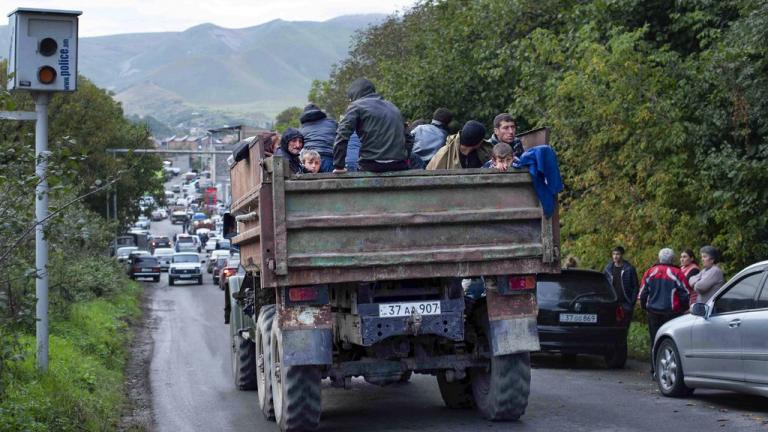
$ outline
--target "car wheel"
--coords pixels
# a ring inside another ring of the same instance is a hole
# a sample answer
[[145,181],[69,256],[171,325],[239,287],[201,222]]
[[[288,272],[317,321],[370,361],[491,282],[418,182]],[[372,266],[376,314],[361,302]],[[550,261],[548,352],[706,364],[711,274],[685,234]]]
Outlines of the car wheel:
[[198,278],[197,283],[198,285],[202,285],[203,283],[203,278],[202,276]]
[[470,409],[475,407],[474,397],[473,397],[470,377],[468,376],[460,380],[456,380],[448,382],[445,375],[445,371],[441,371],[437,373],[437,378],[440,394],[446,406],[451,409]]
[[154,278],[153,276],[153,281],[155,282],[159,282],[160,280],[160,276],[155,276]]
[[169,285],[172,286],[174,285],[174,279],[169,277]]
[[660,391],[663,395],[673,397],[680,397],[690,395],[693,390],[685,385],[683,372],[680,355],[674,342],[670,339],[664,339],[659,346],[656,355],[655,366],[656,380]]
[[624,368],[627,358],[627,345],[621,345],[608,351],[604,356],[604,360],[608,368],[615,369],[619,369]]

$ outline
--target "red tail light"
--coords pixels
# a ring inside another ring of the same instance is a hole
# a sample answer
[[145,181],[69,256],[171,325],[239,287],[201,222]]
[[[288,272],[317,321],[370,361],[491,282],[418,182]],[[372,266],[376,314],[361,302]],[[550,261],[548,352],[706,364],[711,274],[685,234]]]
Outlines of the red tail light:
[[221,273],[224,277],[228,277],[236,273],[236,270],[231,268],[226,268],[222,270]]
[[155,267],[154,266],[153,271],[158,272],[160,272],[160,267]]
[[621,323],[624,321],[625,317],[625,312],[622,306],[618,305],[616,309],[615,318],[616,316],[616,321],[617,323]]
[[511,291],[528,290],[535,288],[536,284],[535,276],[510,276],[509,279],[509,288]]
[[308,301],[316,300],[318,297],[318,289],[315,287],[296,287],[292,288],[289,288],[288,293],[289,300],[293,302]]

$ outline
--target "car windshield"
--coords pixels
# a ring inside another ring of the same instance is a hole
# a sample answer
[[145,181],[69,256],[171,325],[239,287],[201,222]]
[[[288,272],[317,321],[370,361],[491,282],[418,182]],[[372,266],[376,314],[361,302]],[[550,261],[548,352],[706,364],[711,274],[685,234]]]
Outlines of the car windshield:
[[228,260],[227,258],[219,258],[217,259],[216,260],[216,264],[214,264],[218,267],[222,267],[226,265]]
[[239,266],[240,264],[239,258],[238,260],[229,259],[226,266],[229,267],[233,267],[235,268]]
[[177,239],[177,243],[193,243],[194,241],[192,237],[180,237]]
[[183,255],[174,255],[173,258],[173,262],[176,263],[194,263],[199,262],[199,257],[196,255],[190,254],[187,254]]
[[551,275],[545,274],[539,275],[537,285],[537,299],[541,307],[566,307],[571,301],[578,299],[586,301],[613,302],[618,299],[606,277],[602,273],[587,271],[564,271],[559,275]]
[[159,265],[157,259],[153,257],[141,256],[142,257],[138,257],[134,260],[136,265],[147,266],[157,266]]

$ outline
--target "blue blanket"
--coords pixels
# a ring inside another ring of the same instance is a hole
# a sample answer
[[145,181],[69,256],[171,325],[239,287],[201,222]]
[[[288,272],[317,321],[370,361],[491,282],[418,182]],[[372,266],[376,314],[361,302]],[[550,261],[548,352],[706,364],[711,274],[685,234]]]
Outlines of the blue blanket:
[[529,167],[529,172],[531,176],[535,190],[542,205],[544,216],[549,217],[553,214],[556,201],[557,194],[563,190],[563,185],[560,173],[556,154],[550,146],[546,145],[539,145],[531,148],[525,151],[520,158],[513,163],[513,168]]

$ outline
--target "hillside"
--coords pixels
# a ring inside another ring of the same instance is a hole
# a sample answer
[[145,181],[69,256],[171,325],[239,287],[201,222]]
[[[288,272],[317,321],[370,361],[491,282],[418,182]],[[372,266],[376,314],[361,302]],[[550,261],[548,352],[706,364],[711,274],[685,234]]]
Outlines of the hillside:
[[[327,79],[330,66],[346,56],[355,31],[383,19],[383,14],[343,16],[322,22],[296,22],[277,20],[249,28],[229,29],[210,24],[202,24],[181,32],[141,33],[82,38],[80,48],[80,73],[98,85],[115,93],[116,99],[122,102],[127,114],[150,115],[172,126],[187,121],[190,113],[197,114],[202,122],[242,119],[262,123],[286,107],[304,103],[313,79]],[[0,46],[8,46],[8,26],[0,26]]]

